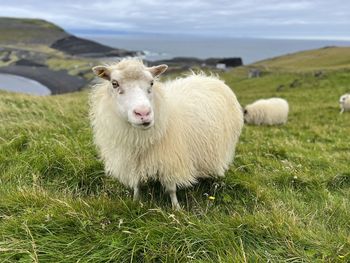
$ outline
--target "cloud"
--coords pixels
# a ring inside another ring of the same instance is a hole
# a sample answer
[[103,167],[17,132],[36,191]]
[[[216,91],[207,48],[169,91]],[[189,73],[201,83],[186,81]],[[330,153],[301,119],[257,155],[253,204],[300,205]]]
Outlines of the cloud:
[[279,36],[308,36],[333,35],[337,38],[341,35],[348,36],[346,27],[350,27],[350,1],[344,0],[327,1],[323,0],[314,1],[310,0],[288,1],[266,0],[264,2],[256,0],[239,0],[235,1],[225,0],[192,0],[182,1],[140,0],[136,1],[126,0],[96,0],[92,2],[87,2],[83,0],[42,1],[34,0],[14,0],[0,4],[0,16],[26,17],[47,19],[71,31],[84,30],[91,30],[104,32],[111,31],[146,32],[179,34],[177,33],[230,36],[268,37]]

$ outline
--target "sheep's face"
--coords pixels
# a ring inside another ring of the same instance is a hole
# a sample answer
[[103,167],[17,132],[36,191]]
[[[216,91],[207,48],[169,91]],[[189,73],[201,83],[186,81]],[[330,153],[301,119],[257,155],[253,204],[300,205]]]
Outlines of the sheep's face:
[[347,99],[350,98],[350,94],[344,94],[346,95],[342,95],[340,98],[339,102],[340,104],[344,104]]
[[251,116],[250,116],[247,108],[245,108],[243,109],[244,121],[245,123],[249,123],[251,120]]
[[144,66],[141,62],[136,60],[133,62],[126,65],[118,65],[124,62],[122,61],[115,66],[109,67],[99,66],[92,68],[96,75],[109,81],[110,89],[110,96],[112,97],[116,112],[126,121],[136,128],[144,129],[145,130],[151,128],[154,124],[154,105],[153,101],[154,95],[153,89],[154,79],[167,69],[167,65],[161,65],[149,68]]

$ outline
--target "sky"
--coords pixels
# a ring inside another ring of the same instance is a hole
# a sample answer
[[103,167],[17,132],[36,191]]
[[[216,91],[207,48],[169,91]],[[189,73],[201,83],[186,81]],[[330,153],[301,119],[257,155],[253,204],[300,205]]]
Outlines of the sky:
[[294,1],[288,0],[266,0],[262,1],[254,0],[197,0],[175,1],[147,0],[95,0],[91,1],[79,0],[46,1],[38,0],[14,0],[8,1],[0,0],[0,16],[38,18],[45,19],[55,23],[72,33],[90,34],[129,33],[179,34],[224,37],[276,38],[317,39],[339,39],[350,40],[350,0],[298,0]]

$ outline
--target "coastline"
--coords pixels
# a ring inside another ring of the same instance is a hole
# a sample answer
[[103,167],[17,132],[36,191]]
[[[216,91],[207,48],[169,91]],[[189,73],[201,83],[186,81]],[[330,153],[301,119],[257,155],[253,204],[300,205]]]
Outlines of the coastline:
[[149,61],[168,60],[178,57],[192,57],[200,59],[232,57],[241,57],[245,65],[247,65],[286,54],[331,46],[350,46],[350,40],[301,39],[285,39],[263,38],[218,38],[183,36],[153,35],[141,34],[137,35],[129,34],[102,35],[94,34],[78,34],[78,36],[87,38],[98,42],[107,45],[120,48],[128,48],[134,50],[141,50],[145,53],[144,58]]

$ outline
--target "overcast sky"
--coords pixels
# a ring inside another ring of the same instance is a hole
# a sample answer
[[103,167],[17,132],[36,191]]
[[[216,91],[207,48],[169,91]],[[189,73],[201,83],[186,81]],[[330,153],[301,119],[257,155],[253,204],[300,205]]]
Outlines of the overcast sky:
[[152,0],[94,0],[90,1],[80,0],[45,1],[41,0],[16,0],[6,1],[0,0],[0,16],[40,18],[54,22],[70,32],[75,33],[137,32],[148,33],[193,34],[212,36],[250,37],[287,38],[301,38],[350,39],[350,0],[302,0],[298,1],[270,0],[261,1],[255,0],[219,0],[215,1],[205,0],[168,1]]

